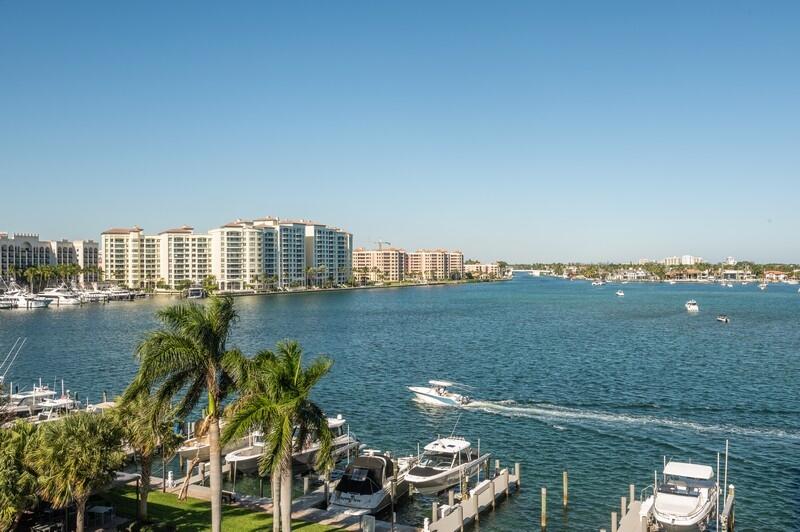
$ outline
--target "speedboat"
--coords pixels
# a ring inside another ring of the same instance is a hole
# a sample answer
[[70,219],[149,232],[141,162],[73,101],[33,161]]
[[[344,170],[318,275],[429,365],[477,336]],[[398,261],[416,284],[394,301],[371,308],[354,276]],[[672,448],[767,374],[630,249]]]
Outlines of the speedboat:
[[5,298],[4,296],[0,296],[0,309],[10,309],[15,307],[16,303],[13,299],[9,298]]
[[440,438],[426,445],[418,463],[411,468],[406,478],[415,490],[423,494],[433,494],[438,493],[458,484],[462,478],[477,474],[482,463],[489,459],[489,453],[480,456],[478,451],[471,448],[470,442],[461,437],[449,436],[451,437]]
[[676,282],[677,281],[672,280],[668,281],[668,284],[673,285],[677,284],[676,283]]
[[263,434],[259,431],[254,431],[250,436],[250,441],[249,445],[229,453],[225,455],[225,462],[234,467],[241,472],[253,472],[257,470],[259,466],[259,462],[264,453],[264,444],[262,438]]
[[[351,453],[356,454],[360,445],[359,440],[350,432],[345,420],[341,415],[337,415],[337,418],[327,418],[328,426],[332,433],[333,439],[331,446],[333,459],[336,462],[346,455]],[[306,439],[306,443],[293,453],[292,457],[293,467],[301,469],[313,469],[320,446],[320,443],[315,433],[310,433]]]
[[685,303],[685,307],[688,312],[698,312],[699,310],[699,306],[698,304],[694,299],[690,300]]
[[765,290],[767,288],[767,284],[765,283],[760,283],[758,286],[759,289],[761,290]]
[[56,399],[46,398],[40,403],[42,410],[31,421],[35,424],[57,420],[68,414],[75,409],[81,407],[77,401],[70,397],[69,392]]
[[624,293],[622,290],[617,290],[616,293],[617,296],[620,297],[624,297],[625,294]]
[[604,282],[599,280],[597,281],[593,281],[591,284],[591,286],[601,286],[605,283]]
[[729,319],[727,315],[720,315],[716,317],[716,319],[717,321],[725,323],[729,323],[730,320]]
[[80,294],[70,289],[64,284],[57,287],[48,288],[41,292],[39,296],[54,300],[58,306],[65,305],[79,305],[83,302]]
[[713,469],[709,466],[671,461],[663,468],[663,480],[654,491],[653,495],[646,500],[643,506],[651,508],[652,515],[662,531],[673,532],[706,531],[712,520],[716,506],[717,492]]
[[[177,454],[185,460],[191,460],[196,458],[204,462],[210,460],[210,446],[207,433],[203,436],[190,438],[186,440],[182,446],[177,450]],[[250,444],[250,436],[248,435],[230,442],[222,448],[222,454],[229,454]]]
[[0,413],[5,413],[13,415],[32,415],[41,410],[43,401],[56,397],[56,391],[51,389],[46,385],[33,385],[32,390],[12,393],[7,402],[2,406],[0,406]]
[[447,388],[459,385],[449,381],[437,380],[429,380],[430,387],[410,386],[407,388],[414,393],[416,400],[424,403],[439,406],[452,406],[459,407],[470,403],[471,399],[467,396],[448,391]]
[[393,501],[392,492],[395,501],[410,492],[407,477],[411,465],[416,461],[416,457],[393,459],[390,454],[370,450],[364,455],[356,457],[346,468],[331,496],[328,511],[357,515],[378,514],[389,508]]

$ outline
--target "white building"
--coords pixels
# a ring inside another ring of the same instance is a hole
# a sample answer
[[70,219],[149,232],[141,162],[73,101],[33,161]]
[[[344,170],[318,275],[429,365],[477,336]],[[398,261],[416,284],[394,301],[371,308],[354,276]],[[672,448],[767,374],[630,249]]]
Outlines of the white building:
[[253,221],[236,220],[221,227],[208,231],[211,238],[211,271],[215,278],[218,286],[221,290],[237,290],[256,289],[261,282],[264,271],[264,229],[255,226]]
[[38,234],[32,233],[20,233],[14,234],[0,233],[0,274],[5,278],[14,276],[21,278],[24,270],[30,267],[55,264],[50,241],[41,241]]
[[184,225],[182,227],[163,231],[158,235],[159,239],[159,277],[158,281],[165,284],[171,288],[187,283],[198,284],[211,274],[211,236],[207,234],[195,234],[192,227]]
[[501,275],[500,268],[498,263],[486,263],[484,264],[464,264],[464,273],[471,274],[475,277],[497,278]]
[[160,277],[160,240],[159,236],[144,235],[143,230],[137,226],[130,228],[114,228],[104,231],[101,235],[102,246],[101,250],[104,280],[132,288],[151,288],[156,286]]

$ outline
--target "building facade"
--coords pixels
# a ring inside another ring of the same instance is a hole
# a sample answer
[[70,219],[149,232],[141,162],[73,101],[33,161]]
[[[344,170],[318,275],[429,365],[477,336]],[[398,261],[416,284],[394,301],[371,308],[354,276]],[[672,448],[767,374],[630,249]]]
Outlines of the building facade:
[[98,280],[99,244],[92,240],[56,240],[50,241],[40,240],[38,234],[16,234],[0,233],[0,276],[6,278],[22,276],[23,271],[31,267],[67,265],[79,266],[81,270],[76,279],[81,284]]
[[464,273],[464,263],[463,254],[459,251],[449,251],[441,249],[434,250],[419,250],[408,254],[408,266],[406,272],[409,275],[424,281],[433,281],[457,278],[462,278]]
[[211,266],[211,236],[206,234],[195,234],[192,227],[185,225],[179,228],[167,230],[159,233],[159,258],[158,262],[159,268],[158,282],[173,288],[186,284],[192,284],[199,283],[212,273]]
[[501,274],[499,265],[496,263],[488,263],[484,264],[464,264],[464,270],[465,274],[471,274],[475,277],[497,278]]
[[354,280],[359,283],[388,281],[389,282],[396,282],[404,280],[408,262],[409,254],[404,250],[396,248],[385,248],[377,250],[370,250],[359,248],[352,253],[352,269]]

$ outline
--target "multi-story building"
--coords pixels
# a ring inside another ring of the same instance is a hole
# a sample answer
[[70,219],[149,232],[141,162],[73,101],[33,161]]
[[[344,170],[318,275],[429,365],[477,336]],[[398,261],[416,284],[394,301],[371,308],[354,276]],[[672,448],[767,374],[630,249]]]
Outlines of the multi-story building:
[[221,227],[208,231],[211,238],[211,273],[215,276],[218,287],[222,290],[243,290],[257,288],[263,281],[262,276],[264,272],[264,230],[260,227],[256,227],[253,221],[236,220]]
[[93,240],[74,240],[72,243],[74,247],[76,260],[78,265],[82,270],[79,276],[79,283],[83,285],[90,283],[96,282],[100,280],[99,258],[99,243]]
[[[306,228],[307,222],[303,221],[281,220],[274,217],[266,217],[255,220],[255,226],[261,229],[273,243],[268,259],[274,265],[269,275],[275,279],[278,286],[283,287],[291,287],[305,285],[307,280],[306,243]],[[268,263],[265,259],[265,271]]]
[[211,268],[211,237],[207,234],[195,234],[192,227],[185,225],[179,228],[166,230],[159,233],[159,281],[171,288],[187,283],[199,283],[212,273]]
[[329,284],[340,284],[348,281],[352,271],[352,235],[338,228],[330,227],[318,223],[307,222],[305,228],[305,259],[306,267],[312,269],[309,273],[318,286]]
[[464,273],[471,274],[476,277],[483,277],[496,278],[500,276],[500,268],[498,263],[474,264],[464,264]]
[[5,278],[20,276],[26,268],[44,265],[50,265],[54,263],[52,246],[50,242],[40,240],[38,234],[30,233],[20,233],[14,234],[0,233],[0,274]]
[[352,252],[352,270],[354,279],[358,282],[399,281],[404,280],[409,254],[404,250],[396,248],[384,248],[376,250],[367,250],[363,248],[358,248]]
[[435,250],[419,250],[409,254],[407,273],[420,278],[426,281],[450,279],[463,277],[464,269],[463,254],[459,251],[449,251],[441,249]]

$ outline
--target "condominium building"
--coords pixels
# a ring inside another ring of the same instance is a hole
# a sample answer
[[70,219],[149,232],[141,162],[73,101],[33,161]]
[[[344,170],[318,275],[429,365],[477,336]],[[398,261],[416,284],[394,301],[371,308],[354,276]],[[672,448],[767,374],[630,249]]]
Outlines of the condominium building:
[[199,283],[208,276],[212,274],[211,265],[211,236],[207,234],[195,234],[192,227],[184,225],[179,228],[166,230],[159,233],[159,281],[172,288],[187,283]]
[[464,271],[464,263],[463,254],[459,251],[449,251],[441,249],[434,250],[419,250],[409,254],[407,273],[426,281],[436,280],[440,280],[463,277]]
[[660,261],[659,262],[667,266],[691,266],[705,262],[703,258],[690,255],[684,255],[682,256],[676,256],[668,257]]
[[38,234],[16,234],[0,233],[0,275],[8,278],[10,271],[16,271],[20,276],[26,268],[47,265],[76,265],[82,267],[82,272],[77,276],[80,284],[97,280],[97,272],[99,247],[96,241],[90,240],[56,240],[52,241],[40,240]]
[[399,281],[403,281],[408,264],[409,254],[404,250],[396,248],[386,248],[375,250],[370,250],[359,248],[352,253],[352,270],[354,279],[358,282]]
[[291,287],[304,285],[307,281],[306,244],[306,222],[302,221],[281,220],[274,217],[266,217],[255,220],[255,226],[261,228],[265,234],[269,234],[273,243],[268,257],[273,265],[271,274],[276,280],[278,287]]
[[101,249],[104,279],[111,282],[120,284],[133,288],[142,288],[156,285],[159,273],[160,246],[158,244],[158,237],[144,235],[141,227],[135,226],[131,228],[112,228],[105,231],[101,234],[102,249]]
[[464,270],[466,274],[471,274],[476,277],[484,277],[495,278],[500,276],[500,268],[498,263],[474,264],[464,264]]
[[308,272],[318,286],[329,284],[340,284],[348,281],[352,270],[352,235],[338,228],[325,226],[317,223],[307,222],[305,226],[305,259],[306,267],[312,269]]
[[236,220],[221,227],[208,231],[211,238],[211,273],[215,276],[218,287],[222,290],[242,290],[254,288],[262,281],[261,277],[264,272],[264,229],[255,226],[253,221]]

